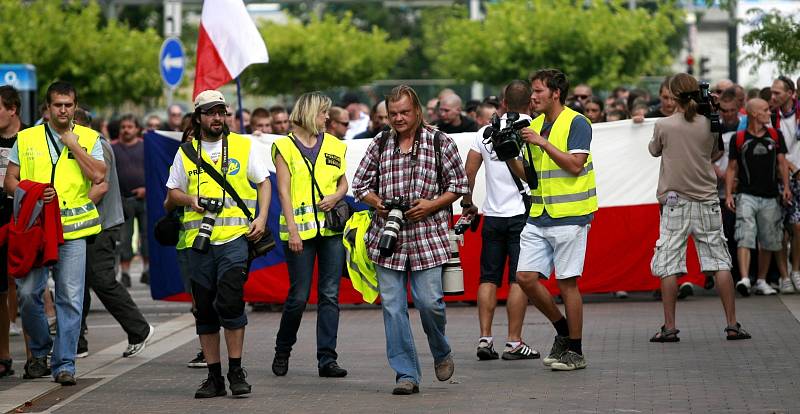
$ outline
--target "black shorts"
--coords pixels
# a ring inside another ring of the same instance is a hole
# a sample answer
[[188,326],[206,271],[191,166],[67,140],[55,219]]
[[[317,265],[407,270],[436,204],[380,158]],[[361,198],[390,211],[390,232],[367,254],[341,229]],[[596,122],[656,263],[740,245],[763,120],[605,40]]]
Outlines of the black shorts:
[[520,234],[526,224],[527,214],[521,214],[513,217],[496,217],[484,216],[482,231],[482,245],[480,261],[480,283],[493,283],[498,286],[502,286],[502,278],[508,261],[508,280],[509,284],[516,282],[516,272],[520,249]]

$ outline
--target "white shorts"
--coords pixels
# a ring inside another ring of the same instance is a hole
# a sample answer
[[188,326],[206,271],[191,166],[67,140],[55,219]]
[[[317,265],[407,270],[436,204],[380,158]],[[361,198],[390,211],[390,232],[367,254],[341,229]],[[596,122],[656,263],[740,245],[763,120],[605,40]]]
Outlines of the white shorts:
[[582,275],[583,270],[588,234],[590,225],[581,226],[575,225],[544,227],[540,227],[530,224],[526,224],[520,236],[520,253],[517,268],[517,272],[539,272],[544,278],[549,278],[555,266],[556,279],[566,279]]

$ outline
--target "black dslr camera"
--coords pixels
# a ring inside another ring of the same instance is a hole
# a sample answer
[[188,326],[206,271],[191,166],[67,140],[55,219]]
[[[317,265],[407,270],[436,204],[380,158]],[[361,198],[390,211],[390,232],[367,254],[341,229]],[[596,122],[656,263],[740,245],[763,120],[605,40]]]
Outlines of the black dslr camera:
[[400,230],[404,221],[404,213],[410,209],[410,202],[401,196],[396,196],[389,200],[383,200],[384,207],[389,210],[388,216],[380,237],[378,246],[382,257],[390,257],[394,252]]
[[698,91],[690,92],[681,94],[683,98],[688,98],[696,102],[697,106],[697,113],[704,116],[709,119],[711,125],[710,129],[712,133],[720,133],[722,128],[718,111],[719,107],[714,96],[711,95],[709,89],[709,84],[706,82],[700,82]]
[[204,208],[205,212],[200,225],[197,236],[196,236],[192,245],[192,249],[200,253],[207,253],[210,245],[210,239],[215,223],[216,216],[223,210],[223,202],[221,199],[205,198],[201,197],[198,201],[198,205],[203,208]]
[[483,132],[484,144],[492,143],[492,149],[497,155],[499,160],[504,161],[517,157],[524,145],[520,130],[530,125],[530,119],[519,119],[519,114],[515,112],[508,112],[506,115],[506,127],[501,129],[501,121],[497,114],[493,115],[490,125]]

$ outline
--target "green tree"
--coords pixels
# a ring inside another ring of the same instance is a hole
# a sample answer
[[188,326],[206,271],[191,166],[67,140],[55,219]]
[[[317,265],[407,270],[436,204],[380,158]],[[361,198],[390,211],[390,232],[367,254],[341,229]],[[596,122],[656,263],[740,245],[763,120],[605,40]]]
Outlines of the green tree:
[[429,25],[425,33],[426,54],[433,59],[439,75],[466,81],[479,81],[499,85],[516,78],[526,78],[532,70],[544,67],[556,67],[567,73],[573,83],[584,82],[599,88],[632,82],[642,75],[655,75],[665,71],[673,58],[669,46],[677,35],[683,16],[682,11],[670,1],[662,1],[654,11],[641,8],[629,10],[625,1],[595,1],[527,0],[523,1],[503,1],[487,5],[485,20],[479,21],[452,18]]
[[295,94],[311,90],[319,90],[342,86],[353,87],[384,77],[404,54],[408,47],[407,40],[390,41],[386,32],[374,26],[369,32],[359,30],[353,24],[348,14],[339,19],[328,15],[321,20],[315,18],[306,24],[291,22],[285,25],[268,22],[261,25],[260,31],[266,42],[270,56],[270,64],[252,66],[245,71],[242,80],[247,90],[267,95],[289,93]]
[[775,62],[783,73],[791,73],[800,69],[800,19],[792,15],[781,16],[777,10],[766,12],[756,9],[747,13],[756,18],[755,28],[743,36],[744,43],[759,48],[756,52],[744,56],[744,60],[750,60],[760,65],[765,62]]
[[158,55],[161,39],[152,29],[143,31],[133,30],[116,22],[102,24],[99,6],[92,2],[85,6],[83,1],[68,2],[41,0],[22,2],[15,0],[0,0],[0,38],[4,39],[0,50],[0,61],[27,63],[33,64],[37,71],[37,85],[42,99],[48,84],[58,79],[72,82],[78,91],[80,102],[95,107],[116,106],[127,101],[139,103],[162,95],[162,85],[158,69]]

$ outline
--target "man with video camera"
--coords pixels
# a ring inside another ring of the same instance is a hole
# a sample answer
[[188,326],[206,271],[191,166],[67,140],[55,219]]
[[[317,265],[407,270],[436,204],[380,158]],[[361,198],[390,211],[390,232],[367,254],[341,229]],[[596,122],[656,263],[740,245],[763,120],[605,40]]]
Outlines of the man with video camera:
[[419,392],[421,370],[409,321],[406,286],[410,280],[412,296],[422,322],[434,360],[437,380],[446,381],[452,376],[454,365],[450,346],[445,333],[445,308],[442,285],[442,267],[451,256],[447,231],[450,219],[450,206],[462,195],[468,193],[467,179],[455,141],[423,122],[423,108],[415,91],[410,86],[402,85],[392,89],[386,100],[391,129],[378,135],[367,148],[353,181],[354,196],[376,210],[365,241],[371,258],[376,267],[384,319],[389,364],[396,372],[396,384],[392,394],[405,395]]
[[[590,148],[592,133],[589,121],[583,116],[564,105],[569,84],[565,74],[555,69],[542,69],[531,76],[533,110],[541,114],[531,122],[530,127],[522,130],[522,138],[527,144],[522,152],[525,160],[534,169],[525,168],[520,160],[510,158],[507,162],[517,176],[526,179],[531,188],[532,204],[527,222],[520,236],[520,258],[517,267],[517,281],[534,304],[553,324],[558,333],[548,356],[543,359],[543,364],[554,370],[568,371],[585,368],[587,364],[582,352],[582,298],[576,282],[583,272],[589,225],[597,208],[597,201],[594,174]],[[549,292],[539,280],[549,278],[554,269],[558,285],[566,310],[566,319],[558,308]]]
[[[516,281],[516,272],[520,249],[520,234],[526,222],[530,198],[527,186],[511,172],[506,163],[498,157],[490,140],[498,134],[484,138],[485,134],[503,130],[516,119],[531,121],[529,113],[532,91],[529,82],[515,79],[505,87],[501,107],[505,113],[498,120],[497,128],[491,125],[479,130],[468,153],[465,168],[472,191],[476,176],[482,164],[485,170],[486,196],[483,205],[484,220],[481,233],[482,241],[480,261],[480,282],[477,295],[480,336],[476,352],[479,360],[492,360],[500,357],[493,347],[492,322],[497,302],[497,288],[501,286],[504,270],[508,260],[508,279],[509,287],[507,300],[508,336],[502,356],[503,360],[535,359],[540,357],[539,352],[527,345],[521,338],[523,325],[528,299]],[[472,196],[468,193],[462,201],[462,217],[478,214],[478,208],[472,204]]]
[[688,236],[693,235],[702,271],[708,275],[713,273],[723,306],[727,322],[725,330],[728,340],[749,339],[750,335],[738,323],[735,316],[734,287],[731,274],[731,258],[726,245],[712,160],[720,155],[719,140],[715,133],[713,105],[707,92],[707,84],[701,86],[692,75],[681,73],[672,77],[668,86],[678,101],[675,113],[656,122],[648,149],[652,156],[661,158],[657,196],[661,209],[659,236],[651,263],[652,274],[660,279],[665,322],[657,333],[651,337],[650,342],[679,342],[675,318],[678,290],[676,277],[687,273],[685,259]]
[[[208,365],[209,375],[195,394],[195,398],[209,398],[226,395],[225,382],[221,372],[219,327],[224,328],[229,360],[228,380],[233,395],[249,394],[251,389],[241,364],[246,319],[243,288],[248,272],[248,242],[271,238],[266,223],[271,193],[268,168],[261,153],[250,140],[228,130],[225,124],[226,104],[222,94],[214,89],[201,92],[195,99],[192,122],[195,140],[182,145],[175,157],[167,184],[169,204],[183,207],[184,211],[181,221],[183,232],[178,244],[178,253],[187,256],[180,262],[189,268],[181,270],[190,276],[197,332]],[[258,216],[250,222],[253,214],[258,203]],[[252,189],[251,182],[256,184],[257,189]]]

